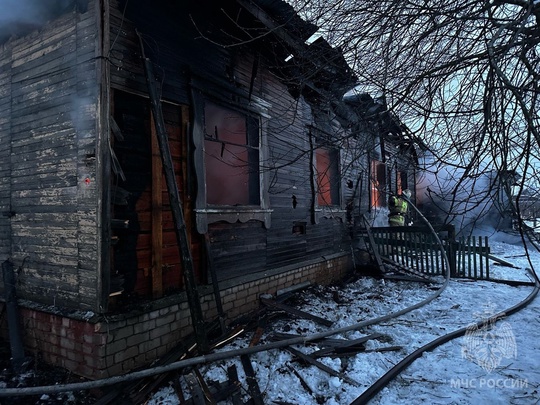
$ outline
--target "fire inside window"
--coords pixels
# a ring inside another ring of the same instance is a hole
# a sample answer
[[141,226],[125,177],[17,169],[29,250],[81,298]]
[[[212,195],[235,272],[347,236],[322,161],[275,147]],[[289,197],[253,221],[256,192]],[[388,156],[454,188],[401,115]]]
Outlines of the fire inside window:
[[257,119],[237,111],[208,102],[206,102],[204,111],[205,117],[205,167],[207,204],[236,206],[241,205],[260,205],[259,178],[259,127]]
[[386,207],[386,202],[385,193],[387,180],[386,175],[386,166],[383,162],[376,160],[372,160],[371,165],[371,173],[370,177],[371,189],[371,207]]
[[340,190],[339,167],[339,153],[336,149],[322,148],[318,148],[316,151],[316,160],[318,196],[318,206],[336,206],[340,204],[339,194]]
[[402,193],[402,191],[408,188],[407,173],[406,171],[397,171],[396,176],[396,191],[398,195]]
[[399,171],[397,171],[396,174],[396,191],[397,195],[399,195],[401,194],[403,190],[402,177],[402,173]]

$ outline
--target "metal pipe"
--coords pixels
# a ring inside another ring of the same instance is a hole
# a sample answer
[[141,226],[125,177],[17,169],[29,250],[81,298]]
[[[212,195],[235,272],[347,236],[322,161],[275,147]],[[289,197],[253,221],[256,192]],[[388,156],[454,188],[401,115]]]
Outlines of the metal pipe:
[[[174,362],[167,365],[154,367],[117,376],[91,381],[47,386],[20,388],[0,388],[0,397],[37,395],[71,391],[77,391],[104,387],[178,370],[188,367],[245,355],[249,355],[264,351],[282,348],[297,344],[304,344],[338,334],[356,330],[395,318],[410,312],[428,304],[441,295],[448,285],[450,277],[450,268],[448,264],[444,283],[432,294],[420,302],[389,314],[350,325],[326,331],[313,334],[270,343],[263,345],[207,354]],[[430,229],[444,253],[444,247],[432,227],[422,214],[420,214]],[[447,264],[449,259],[443,254]]]

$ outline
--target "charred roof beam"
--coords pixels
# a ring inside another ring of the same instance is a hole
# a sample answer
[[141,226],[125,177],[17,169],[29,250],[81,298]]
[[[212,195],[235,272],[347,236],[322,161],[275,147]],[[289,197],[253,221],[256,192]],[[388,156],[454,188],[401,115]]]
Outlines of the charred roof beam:
[[[295,59],[300,60],[302,63],[315,68],[315,73],[311,75],[310,88],[316,88],[319,92],[323,86],[326,90],[336,93],[343,93],[351,88],[358,80],[346,63],[340,51],[333,48],[324,40],[320,38],[311,45],[307,45],[303,39],[291,34],[288,28],[291,24],[277,22],[275,18],[267,12],[256,2],[249,0],[236,0],[238,4],[251,14],[257,19],[289,48],[289,51]],[[317,27],[302,20],[309,29],[302,27],[304,35],[316,33]],[[324,73],[326,73],[326,77],[332,77],[332,83],[325,83]],[[321,50],[325,57],[322,64],[320,58]],[[291,19],[296,15],[292,9],[291,14]],[[343,95],[339,94],[339,98]]]

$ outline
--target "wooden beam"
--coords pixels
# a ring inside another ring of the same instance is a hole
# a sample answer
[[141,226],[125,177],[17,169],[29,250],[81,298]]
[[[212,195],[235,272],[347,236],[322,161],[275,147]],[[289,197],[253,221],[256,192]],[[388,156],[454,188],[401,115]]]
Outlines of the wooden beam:
[[325,326],[329,327],[333,325],[333,321],[328,320],[306,312],[297,309],[281,303],[265,298],[261,298],[261,303],[265,305],[285,311],[293,315],[295,315],[304,319],[308,319]]
[[234,391],[231,397],[231,402],[232,400],[233,405],[242,405],[244,404],[242,400],[241,399],[240,391],[241,385],[238,377],[237,370],[235,365],[232,365],[228,367],[227,372],[228,376],[228,380],[230,384],[237,387],[239,389]]
[[248,0],[236,0],[240,5],[261,22],[279,38],[292,48],[301,56],[305,55],[307,52],[307,47],[303,41],[290,35],[285,28],[279,24],[267,13],[252,1]]
[[[185,214],[184,218],[187,230],[193,230],[193,202],[191,196],[191,161],[190,144],[191,140],[189,139],[190,111],[188,106],[183,105],[179,107],[181,116],[180,138],[181,156],[182,196],[182,201]],[[187,231],[187,235],[190,246],[194,243],[203,243],[199,241],[193,241],[191,232]]]
[[485,256],[490,259],[503,266],[515,268],[520,268],[512,263],[488,253],[489,254],[487,254],[483,252],[479,252],[480,255]]
[[194,373],[193,372],[186,375],[185,378],[188,387],[191,393],[192,404],[197,405],[206,405],[206,402],[204,394]]
[[350,384],[359,387],[362,385],[360,383],[354,380],[343,373],[338,372],[335,370],[316,360],[310,356],[290,347],[285,348],[292,354],[298,358],[308,363],[331,375],[339,378]]
[[163,265],[162,261],[163,253],[163,240],[162,183],[163,170],[154,119],[152,114],[151,138],[152,170],[152,194],[151,198],[152,204],[152,268],[151,274],[152,286],[152,298],[161,298],[163,294],[163,282],[162,271]]
[[385,270],[385,267],[382,260],[380,254],[379,256],[378,246],[375,242],[368,220],[364,214],[363,216],[364,224],[365,228],[371,248],[371,249],[376,260],[377,264],[382,272],[386,271]]
[[[383,335],[379,333],[375,333],[357,339],[351,340],[343,340],[339,342],[331,342],[329,345],[330,347],[318,350],[310,354],[313,358],[317,358],[334,355],[335,354],[352,352],[365,351],[365,343],[370,340],[376,339],[382,337]],[[325,344],[324,340],[321,345]]]
[[[111,215],[111,187],[110,126],[110,62],[102,57],[96,60],[96,75],[99,88],[99,98],[96,127],[97,140],[96,151],[96,179],[98,196],[97,201],[97,236],[98,240],[97,265],[97,289],[95,310],[98,314],[107,312],[109,304],[111,264],[111,238],[112,234],[110,225]],[[102,56],[108,54],[110,46],[110,29],[109,0],[96,0],[97,28],[96,55]]]
[[203,392],[205,397],[205,401],[206,405],[216,405],[216,402],[213,395],[204,378],[197,367],[193,367],[193,371]]
[[155,77],[151,60],[145,57],[142,35],[137,31],[140,40],[140,44],[153,116],[158,137],[158,142],[167,186],[177,242],[182,263],[182,267],[185,284],[185,290],[187,295],[193,327],[196,335],[199,347],[202,352],[207,352],[208,348],[208,341],[206,333],[206,329],[199,295],[195,279],[193,261],[183,211],[183,207],[180,197],[167,135],[162,111],[160,98],[157,90]]
[[248,390],[250,394],[252,401],[254,405],[264,405],[264,403],[260,389],[258,384],[256,375],[251,363],[249,355],[241,355],[240,358],[245,372],[248,385]]

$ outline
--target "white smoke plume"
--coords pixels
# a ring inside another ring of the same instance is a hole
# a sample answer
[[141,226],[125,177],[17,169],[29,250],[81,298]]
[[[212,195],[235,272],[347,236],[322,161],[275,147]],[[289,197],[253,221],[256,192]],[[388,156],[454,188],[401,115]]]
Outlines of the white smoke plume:
[[9,38],[13,36],[20,36],[40,27],[48,21],[65,12],[77,8],[81,10],[85,10],[89,0],[0,0],[0,42],[4,42]]
[[454,224],[457,232],[463,234],[485,234],[511,227],[511,214],[506,211],[508,203],[507,196],[501,191],[499,173],[486,167],[476,171],[474,175],[466,176],[464,168],[441,164],[429,154],[423,157],[422,165],[424,169],[420,175],[417,190],[417,201],[428,218],[435,224]]

